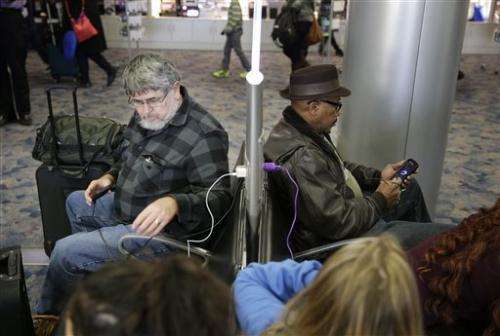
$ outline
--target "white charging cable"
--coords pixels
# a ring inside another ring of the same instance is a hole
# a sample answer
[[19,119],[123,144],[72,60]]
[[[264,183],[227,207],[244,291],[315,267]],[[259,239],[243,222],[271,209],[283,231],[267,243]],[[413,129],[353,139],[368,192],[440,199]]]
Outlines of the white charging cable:
[[[235,173],[227,173],[219,177],[210,187],[207,191],[205,202],[208,211],[211,217],[211,225],[209,234],[204,238],[199,240],[187,240],[187,253],[189,257],[191,251],[190,242],[196,243],[204,242],[209,239],[213,232],[215,226],[219,224],[227,215],[231,209],[234,205],[234,203],[220,219],[217,223],[216,223],[212,212],[209,205],[208,200],[209,194],[215,185],[223,178],[229,176],[235,176],[239,178],[244,178],[246,175],[246,167],[242,166],[237,166]],[[148,240],[146,246],[150,241],[154,241],[164,243],[168,245],[173,245],[178,248],[183,249],[185,248],[181,246],[177,246],[175,242],[170,240],[168,237],[160,238],[162,237],[152,237],[135,234],[127,234],[120,239],[118,243],[118,249],[121,254],[127,256],[134,256],[134,254],[127,251],[123,245],[125,240],[132,239],[137,239]],[[209,255],[209,252],[196,246],[193,250],[194,250],[200,254],[204,254]],[[202,232],[207,231],[203,230]]]
[[213,232],[215,225],[215,220],[208,201],[209,195],[214,186],[223,178],[230,176],[238,176],[236,172],[232,173],[227,173],[222,175],[214,181],[214,182],[209,188],[206,194],[205,200],[205,204],[211,218],[211,227],[209,232],[207,236],[201,239],[197,240],[187,240],[187,254],[189,258],[190,256],[190,251],[191,249],[190,244],[193,243],[202,243],[207,241],[211,236]]

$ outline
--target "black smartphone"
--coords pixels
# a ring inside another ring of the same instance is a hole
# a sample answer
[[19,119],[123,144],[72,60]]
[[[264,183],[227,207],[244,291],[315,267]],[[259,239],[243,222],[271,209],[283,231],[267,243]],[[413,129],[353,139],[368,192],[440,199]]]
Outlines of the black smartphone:
[[113,189],[115,187],[112,185],[110,185],[106,187],[101,191],[91,196],[93,202],[94,202],[103,196],[109,191]]
[[415,173],[419,166],[419,165],[415,160],[411,159],[407,159],[403,164],[400,169],[396,172],[393,178],[399,177],[402,181],[403,182],[411,175]]

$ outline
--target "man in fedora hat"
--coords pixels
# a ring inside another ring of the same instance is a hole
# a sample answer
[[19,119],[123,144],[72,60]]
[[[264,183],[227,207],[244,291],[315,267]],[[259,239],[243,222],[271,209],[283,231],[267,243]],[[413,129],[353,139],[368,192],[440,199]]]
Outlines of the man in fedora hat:
[[[392,178],[404,161],[388,165],[381,171],[344,161],[332,141],[329,133],[341,114],[341,99],[350,95],[350,90],[340,85],[337,70],[334,65],[318,65],[300,69],[291,74],[289,89],[284,94],[292,102],[283,112],[283,117],[272,130],[264,147],[266,161],[272,161],[287,169],[299,186],[298,221],[293,233],[291,242],[296,252],[343,239],[358,237],[364,234],[377,234],[388,229],[386,222],[397,219],[415,222],[426,222],[430,221],[422,194],[416,182],[407,183],[407,191],[401,193],[401,183]],[[280,203],[289,205],[288,209],[293,209],[292,197],[294,190],[286,174],[274,174],[270,175],[271,188],[282,198]]]

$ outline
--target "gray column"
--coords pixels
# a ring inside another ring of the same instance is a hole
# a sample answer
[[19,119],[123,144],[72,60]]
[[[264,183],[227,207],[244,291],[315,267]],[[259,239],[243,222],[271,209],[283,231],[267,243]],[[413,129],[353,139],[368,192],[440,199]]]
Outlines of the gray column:
[[349,3],[344,64],[343,84],[352,90],[352,95],[344,100],[344,111],[339,124],[338,147],[347,160],[382,168],[388,163],[412,157],[420,163],[420,173],[418,177],[431,212],[434,210],[440,184],[450,116],[455,90],[469,1],[451,1],[421,0],[417,1],[353,1]]

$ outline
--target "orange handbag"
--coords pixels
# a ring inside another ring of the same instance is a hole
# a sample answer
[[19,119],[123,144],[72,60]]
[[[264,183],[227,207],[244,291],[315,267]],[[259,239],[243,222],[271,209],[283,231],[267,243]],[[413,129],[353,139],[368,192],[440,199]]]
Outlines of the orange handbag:
[[308,45],[313,45],[318,43],[321,41],[323,36],[321,28],[315,16],[313,16],[313,20],[308,34],[306,38],[306,41]]
[[85,6],[85,2],[86,1],[82,0],[82,9],[79,18],[76,19],[72,18],[69,10],[69,6],[67,1],[65,1],[66,9],[69,18],[77,39],[79,43],[83,42],[93,37],[99,33],[92,24],[86,15],[84,10]]

